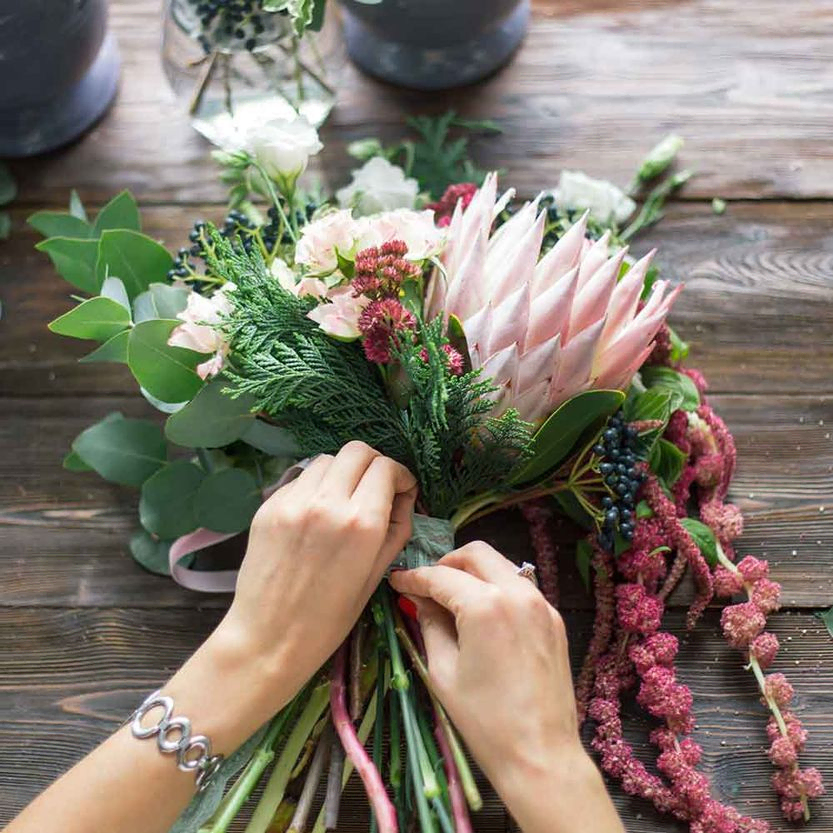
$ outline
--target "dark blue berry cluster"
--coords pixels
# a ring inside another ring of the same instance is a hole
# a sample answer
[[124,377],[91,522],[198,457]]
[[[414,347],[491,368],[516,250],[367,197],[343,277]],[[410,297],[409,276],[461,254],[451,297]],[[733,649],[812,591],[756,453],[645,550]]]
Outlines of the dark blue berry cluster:
[[[258,36],[264,33],[266,28],[257,0],[197,0],[195,7],[205,33],[198,39],[206,52],[210,52],[214,47],[217,36],[230,41],[235,39],[243,43],[247,50],[254,50],[258,43]],[[209,33],[214,35],[213,41]]]
[[616,532],[626,541],[632,540],[635,526],[635,506],[639,489],[645,479],[645,474],[637,469],[637,448],[638,432],[633,426],[626,424],[620,412],[610,419],[598,442],[593,448],[593,453],[601,458],[598,468],[605,484],[611,493],[601,498],[601,505],[604,513],[598,538],[599,546],[608,551],[614,550]]

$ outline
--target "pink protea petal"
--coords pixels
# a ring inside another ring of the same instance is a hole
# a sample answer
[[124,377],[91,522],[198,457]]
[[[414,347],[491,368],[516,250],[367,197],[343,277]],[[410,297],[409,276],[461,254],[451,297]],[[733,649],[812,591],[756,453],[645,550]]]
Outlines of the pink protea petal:
[[495,384],[501,387],[501,390],[494,395],[496,401],[504,396],[518,375],[519,353],[517,345],[513,344],[499,352],[488,357],[482,365],[483,375],[492,379]]
[[[523,233],[505,237],[506,243],[500,246],[494,247],[490,244],[490,248],[487,258],[487,273],[490,277],[489,292],[492,297],[500,298],[522,285],[530,287],[544,235],[546,214],[542,212],[533,223],[526,228],[519,226],[518,230]],[[501,230],[509,226],[508,222]]]
[[613,292],[617,284],[619,272],[627,250],[621,249],[600,267],[582,287],[580,280],[578,291],[574,301],[567,333],[565,337],[565,345],[575,335],[583,330],[592,323],[605,316]]
[[562,346],[557,375],[553,379],[550,396],[550,406],[554,407],[587,388],[593,363],[594,353],[598,339],[606,320],[602,319],[579,333],[567,346]]
[[616,286],[611,296],[607,311],[607,323],[601,337],[601,341],[603,345],[608,342],[634,319],[647,272],[656,252],[655,248],[634,264]]
[[594,367],[592,375],[594,387],[601,389],[609,389],[622,390],[626,389],[635,374],[648,358],[653,350],[650,345],[635,356],[623,352],[620,356],[607,354],[605,358]]
[[554,334],[562,334],[566,328],[575,295],[579,268],[575,267],[530,302],[529,321],[525,344],[527,350],[552,338]]
[[[579,289],[582,289],[587,282],[595,273],[609,258],[610,238],[610,232],[606,231],[602,236],[583,251],[581,261],[579,276]],[[585,241],[585,246],[586,244],[590,241]]]
[[531,422],[535,422],[545,417],[549,412],[549,380],[542,380],[521,394],[513,398],[511,402],[507,401],[506,405],[515,408],[523,419]]
[[491,309],[491,313],[488,319],[487,349],[490,354],[498,352],[511,344],[517,344],[520,351],[523,347],[523,342],[526,334],[529,309],[529,284],[523,284],[516,290],[495,307]]
[[545,292],[554,284],[579,264],[579,260],[585,238],[587,221],[590,212],[586,211],[582,216],[556,243],[550,250],[538,263],[534,272],[532,297],[535,298]]
[[522,354],[519,361],[518,392],[523,393],[529,388],[543,381],[549,385],[560,353],[560,335],[556,335],[554,339],[539,345]]
[[479,309],[489,300],[486,296],[483,278],[487,251],[487,231],[478,228],[473,241],[454,276],[454,279],[449,286],[445,303],[445,312],[454,314],[463,321]]

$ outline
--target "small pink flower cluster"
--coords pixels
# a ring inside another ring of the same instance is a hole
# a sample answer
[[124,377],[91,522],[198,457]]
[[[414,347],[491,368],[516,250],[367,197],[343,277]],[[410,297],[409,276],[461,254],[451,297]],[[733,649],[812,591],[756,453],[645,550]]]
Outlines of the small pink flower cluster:
[[[728,606],[722,611],[721,622],[724,634],[731,645],[744,651],[751,665],[756,663],[763,671],[771,666],[780,647],[776,634],[765,631],[767,615],[776,611],[780,603],[780,585],[769,579],[769,564],[750,555],[742,559],[737,565],[719,566],[715,572],[715,584],[718,595],[730,597],[745,591],[748,600]],[[787,819],[796,820],[807,817],[807,800],[819,797],[824,791],[821,775],[815,768],[799,769],[798,756],[806,744],[807,734],[795,713],[789,710],[794,694],[793,687],[782,673],[775,673],[764,676],[762,699],[772,712],[767,728],[770,745],[767,755],[777,769],[772,778],[772,786],[780,797],[781,810]]]
[[459,202],[462,210],[467,209],[478,189],[477,185],[473,183],[460,183],[448,186],[441,198],[436,202],[428,204],[426,208],[434,211],[437,226],[443,228],[449,225],[453,214]]
[[362,312],[359,318],[358,327],[363,339],[362,343],[367,360],[380,364],[388,364],[391,360],[391,349],[398,337],[407,334],[408,338],[412,338],[416,327],[416,318],[395,298],[382,298],[371,302]]
[[553,514],[549,506],[549,502],[540,499],[521,504],[520,509],[529,529],[530,539],[535,556],[537,575],[541,590],[548,602],[556,608],[559,600],[558,585],[558,575],[557,550],[549,530],[549,525]]
[[421,269],[416,264],[406,259],[407,245],[401,240],[391,240],[378,247],[372,246],[357,252],[354,263],[355,271],[351,283],[354,296],[363,296],[375,300],[397,296],[404,282],[419,277]]

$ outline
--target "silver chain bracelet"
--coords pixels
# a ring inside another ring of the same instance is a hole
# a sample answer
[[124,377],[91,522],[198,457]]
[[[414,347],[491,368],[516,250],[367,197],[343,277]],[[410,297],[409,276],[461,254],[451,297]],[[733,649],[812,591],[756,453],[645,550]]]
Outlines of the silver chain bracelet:
[[[208,785],[224,759],[222,754],[212,755],[210,739],[203,735],[191,735],[191,721],[186,717],[173,716],[174,704],[173,699],[156,691],[148,696],[145,700],[128,719],[133,737],[140,739],[147,739],[156,736],[158,749],[163,753],[176,754],[178,767],[182,772],[196,772],[196,785],[198,792],[202,792]],[[165,711],[156,724],[148,727],[142,726],[142,720],[148,713],[157,708],[161,708]],[[177,739],[171,740],[168,734],[173,734]]]

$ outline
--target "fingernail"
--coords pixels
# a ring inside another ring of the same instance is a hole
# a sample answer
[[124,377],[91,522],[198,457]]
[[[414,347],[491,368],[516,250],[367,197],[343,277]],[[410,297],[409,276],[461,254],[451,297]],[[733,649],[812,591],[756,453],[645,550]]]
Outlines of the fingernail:
[[399,608],[403,614],[407,616],[414,621],[418,621],[417,608],[414,602],[410,599],[404,596],[399,596],[397,603]]

